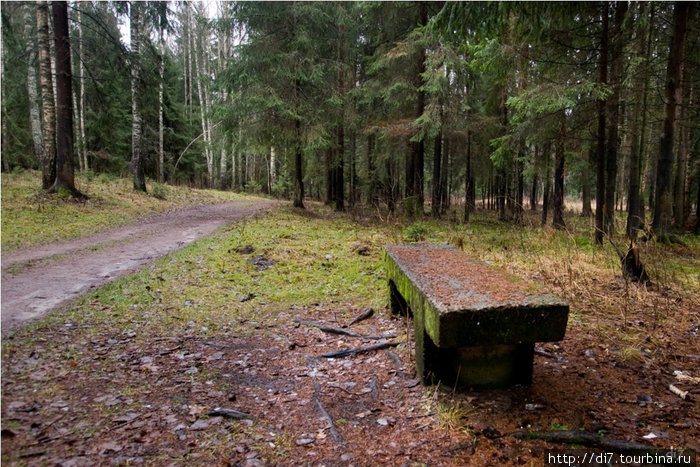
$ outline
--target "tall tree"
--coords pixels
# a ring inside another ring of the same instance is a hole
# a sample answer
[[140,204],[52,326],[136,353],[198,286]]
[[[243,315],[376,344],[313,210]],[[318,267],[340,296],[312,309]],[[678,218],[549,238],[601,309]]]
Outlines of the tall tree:
[[50,191],[55,192],[68,191],[72,197],[85,197],[75,188],[73,161],[73,115],[72,92],[72,76],[68,13],[68,5],[66,1],[53,1],[52,8],[54,27],[54,38],[56,58],[56,88],[57,92],[56,123],[57,142],[56,163],[56,177]]
[[[599,96],[597,102],[597,130],[596,153],[596,200],[595,223],[595,231],[594,235],[596,244],[602,245],[606,230],[605,226],[606,212],[606,173],[606,121],[607,117],[606,110],[606,102],[603,96]],[[598,64],[598,74],[599,84],[606,85],[608,80],[607,78],[608,62],[609,8],[607,2],[603,2],[601,15],[602,23]]]
[[48,3],[42,0],[37,3],[37,29],[39,73],[42,107],[43,157],[41,162],[42,172],[42,185],[45,190],[51,188],[56,178],[56,114],[53,78],[51,67],[51,57],[49,33],[49,18]]
[[641,188],[641,182],[647,123],[647,106],[649,94],[649,83],[651,63],[651,56],[652,26],[654,18],[655,7],[654,3],[640,3],[640,20],[636,22],[641,25],[638,36],[641,50],[641,72],[636,75],[638,83],[636,90],[641,92],[642,98],[641,102],[635,102],[634,109],[633,126],[631,134],[630,165],[628,199],[628,213],[626,229],[627,236],[632,240],[636,239],[638,230],[642,228],[644,220],[644,213],[643,198]]
[[79,166],[86,171],[89,167],[87,152],[87,145],[85,125],[85,73],[84,52],[83,29],[83,16],[81,2],[76,2],[77,8],[77,21],[78,51],[77,58],[79,87],[78,102],[78,109],[77,113],[78,119],[77,125],[79,142],[78,146],[79,150],[78,154],[79,160]]
[[167,2],[158,2],[158,9],[159,55],[159,65],[158,70],[159,78],[158,101],[158,181],[163,184],[165,177],[165,162],[164,139],[164,102],[166,46],[165,39],[165,32],[168,20],[167,15]]
[[553,226],[558,229],[565,229],[566,227],[563,215],[564,207],[564,178],[565,156],[566,132],[566,116],[564,112],[561,112],[561,119],[559,137],[556,144],[555,159],[554,184],[553,211]]
[[610,67],[608,81],[612,91],[607,100],[607,136],[605,162],[605,224],[604,231],[611,236],[615,233],[615,204],[618,158],[620,142],[618,127],[620,123],[620,92],[622,85],[624,67],[623,58],[625,34],[623,32],[623,23],[627,10],[627,1],[619,1],[615,4],[611,43],[608,60]]
[[143,26],[142,12],[144,4],[137,1],[130,1],[130,40],[131,50],[130,54],[131,62],[131,99],[132,121],[132,141],[131,170],[133,178],[133,188],[138,191],[147,192],[145,177],[143,149],[142,145],[143,133],[143,125],[141,104],[142,96],[142,60],[141,51],[143,36],[142,30]]
[[680,98],[682,70],[683,66],[688,17],[692,6],[691,2],[675,2],[674,7],[672,29],[672,34],[669,51],[664,95],[665,108],[662,134],[657,162],[656,190],[655,205],[652,228],[655,232],[663,234],[670,229],[673,218],[671,183],[672,170],[674,161],[673,154],[677,115],[677,109]]

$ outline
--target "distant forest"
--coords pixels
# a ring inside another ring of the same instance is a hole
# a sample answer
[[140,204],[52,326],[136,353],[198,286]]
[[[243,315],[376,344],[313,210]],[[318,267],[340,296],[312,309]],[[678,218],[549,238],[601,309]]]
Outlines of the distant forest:
[[44,189],[73,189],[74,171],[134,177],[134,189],[147,191],[146,181],[262,193],[289,199],[300,208],[307,199],[321,200],[341,210],[360,205],[400,211],[409,216],[452,216],[467,222],[473,209],[494,209],[502,220],[520,222],[525,210],[543,210],[542,222],[565,229],[565,199],[576,199],[582,215],[594,217],[597,242],[612,233],[664,232],[700,227],[700,106],[697,102],[700,79],[700,24],[696,2],[163,2],[2,2],[2,170],[41,169]]

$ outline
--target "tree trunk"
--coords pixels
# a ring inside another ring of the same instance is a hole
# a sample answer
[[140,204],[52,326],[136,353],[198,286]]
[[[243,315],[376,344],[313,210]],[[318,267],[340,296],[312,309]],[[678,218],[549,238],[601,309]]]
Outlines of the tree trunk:
[[[204,65],[206,51],[204,38],[205,30],[200,33],[200,40],[195,42],[194,34],[191,34],[193,43],[192,49],[197,52],[195,58],[194,56],[195,73],[199,103],[199,110],[204,143],[204,148],[207,171],[207,183],[209,188],[213,187],[214,175],[213,153],[211,145],[211,138],[210,123],[208,119],[208,101],[206,89],[203,80],[208,79]],[[195,29],[191,23],[190,30]],[[197,50],[197,42],[199,42],[199,50]],[[202,62],[200,65],[200,59],[197,57],[201,57]]]
[[349,203],[352,208],[356,205],[358,198],[358,186],[357,163],[357,133],[352,130],[350,138],[350,157],[349,155],[350,162],[349,197]]
[[336,123],[336,141],[335,160],[333,165],[334,181],[334,198],[336,211],[345,211],[344,188],[345,181],[344,170],[345,138],[345,107],[344,103],[345,97],[345,83],[344,74],[345,48],[344,37],[345,33],[344,16],[344,2],[340,1],[338,5],[340,18],[338,26],[337,57],[338,62],[337,77],[337,91],[341,102],[339,110],[338,119]]
[[558,229],[565,229],[566,227],[563,216],[564,206],[564,173],[565,159],[566,123],[566,118],[562,111],[559,140],[557,144],[555,159],[554,188],[553,207],[553,226]]
[[64,190],[74,197],[85,197],[75,187],[73,161],[73,127],[72,80],[71,59],[67,1],[53,1],[52,8],[54,27],[54,39],[56,55],[56,88],[57,92],[56,125],[57,141],[56,164],[56,179],[49,191],[59,193]]
[[618,128],[620,120],[620,91],[622,83],[623,63],[623,50],[624,44],[622,26],[627,9],[627,1],[616,1],[612,37],[612,46],[610,52],[610,70],[609,83],[612,89],[612,93],[608,99],[608,122],[606,153],[606,171],[605,202],[606,214],[604,231],[610,235],[615,235],[615,218],[616,206],[615,202],[618,160],[618,152],[620,145]]
[[523,171],[524,153],[524,142],[522,142],[515,162],[516,184],[515,215],[515,221],[519,223],[523,220],[524,187],[524,175]]
[[677,153],[678,157],[676,169],[674,188],[674,219],[673,223],[676,228],[683,229],[689,214],[689,165],[690,161],[689,154],[689,135],[690,131],[689,116],[689,109],[692,109],[694,104],[692,97],[691,77],[689,75],[689,67],[685,66],[683,70],[682,91],[682,101],[680,111],[680,121],[678,135],[679,144]]
[[369,185],[368,196],[370,205],[376,208],[379,206],[380,196],[380,183],[378,179],[377,168],[375,162],[375,154],[374,156],[376,141],[376,135],[370,132],[367,136],[367,168],[369,180]]
[[[425,146],[423,138],[418,141],[411,142],[411,149],[409,158],[407,162],[406,183],[406,197],[409,198],[408,213],[409,216],[423,216],[424,194],[424,160]],[[425,108],[425,91],[421,90],[424,83],[422,75],[425,73],[425,49],[421,46],[415,57],[416,68],[413,77],[413,84],[416,90],[417,94],[413,117],[417,119],[421,117]],[[424,0],[418,3],[419,13],[419,26],[425,26],[427,23],[427,4]]]
[[87,153],[87,143],[85,127],[85,72],[84,55],[83,38],[82,15],[80,2],[78,2],[78,23],[77,28],[78,34],[79,66],[78,70],[79,76],[79,110],[78,112],[79,122],[78,126],[80,135],[80,157],[82,161],[82,167],[85,171],[89,169],[89,163]]
[[131,69],[131,89],[132,123],[132,150],[131,169],[133,177],[133,184],[134,190],[146,193],[146,187],[142,149],[142,136],[141,95],[141,42],[142,38],[141,23],[141,13],[142,3],[133,0],[130,5],[131,10],[130,17]]
[[159,85],[158,100],[159,104],[158,111],[158,137],[159,141],[158,152],[158,182],[163,183],[165,178],[164,173],[165,160],[164,153],[164,92],[165,70],[165,40],[164,36],[165,22],[161,17],[159,32],[159,46],[160,50],[159,65]]
[[547,141],[543,149],[544,171],[544,179],[543,202],[543,207],[541,221],[541,226],[546,226],[547,222],[551,192],[551,175],[550,171],[551,155],[551,142]]
[[269,166],[270,182],[270,191],[272,191],[272,188],[275,184],[277,180],[277,172],[276,167],[277,161],[275,147],[271,145],[270,150],[270,162]]
[[[304,205],[303,201],[304,197],[303,170],[302,140],[301,137],[301,120],[297,117],[294,121],[295,129],[294,152],[295,150],[294,177],[294,195],[293,206],[304,209]],[[300,88],[301,84],[299,79],[296,79],[295,84],[295,101],[298,106],[301,92]]]
[[636,239],[638,230],[643,227],[643,200],[641,183],[646,130],[649,80],[650,56],[652,33],[652,26],[654,15],[654,4],[641,3],[642,15],[645,15],[647,6],[651,8],[649,22],[643,34],[642,53],[644,62],[643,71],[640,78],[642,91],[642,102],[636,104],[633,124],[630,166],[628,202],[628,213],[626,229],[627,236],[632,240]]
[[534,160],[535,170],[534,170],[530,196],[530,207],[531,211],[536,211],[538,203],[538,190],[539,178],[538,174],[541,166],[540,146],[535,145],[534,150]]
[[449,207],[450,195],[450,183],[449,176],[450,172],[449,168],[450,164],[450,142],[449,138],[445,138],[444,141],[442,153],[442,157],[440,181],[440,214],[444,215],[447,211]]
[[[598,121],[596,157],[597,161],[596,174],[596,201],[595,224],[595,243],[602,246],[605,232],[606,192],[605,194],[606,169],[605,165],[606,157],[606,150],[605,145],[606,137],[606,103],[604,99],[598,99],[597,104]],[[598,68],[599,74],[599,83],[603,85],[607,84],[608,40],[608,2],[603,2],[602,7],[602,25]]]
[[594,216],[591,204],[591,167],[594,162],[595,156],[595,152],[593,147],[591,147],[588,155],[588,159],[584,161],[581,177],[582,177],[582,208],[581,217],[590,218]]
[[37,4],[37,29],[39,72],[42,108],[43,158],[41,162],[42,174],[42,187],[48,190],[53,184],[56,177],[55,159],[56,155],[56,114],[53,79],[51,64],[50,49],[48,3],[40,0]]
[[691,9],[692,3],[686,2],[675,2],[674,11],[672,33],[666,77],[665,96],[665,114],[663,124],[663,130],[658,158],[657,166],[655,208],[652,227],[655,232],[663,234],[669,230],[673,218],[671,184],[671,177],[673,165],[673,151],[676,122],[682,72],[688,16]]
[[[29,101],[30,120],[32,139],[35,157],[40,167],[43,167],[43,158],[44,160],[42,137],[41,120],[38,93],[36,63],[36,49],[33,38],[33,30],[32,25],[36,23],[34,16],[35,9],[32,4],[28,4],[25,10],[25,16],[24,35],[27,40],[25,50],[27,58],[27,93]],[[7,134],[3,132],[3,135]]]
[[442,197],[442,178],[441,180],[442,173],[441,169],[442,155],[442,133],[440,132],[435,138],[433,160],[433,171],[431,209],[431,215],[436,218],[440,217]]
[[475,199],[475,194],[474,179],[472,174],[471,161],[471,131],[467,129],[466,159],[465,184],[465,202],[464,221],[465,223],[469,222],[470,214],[474,208]]

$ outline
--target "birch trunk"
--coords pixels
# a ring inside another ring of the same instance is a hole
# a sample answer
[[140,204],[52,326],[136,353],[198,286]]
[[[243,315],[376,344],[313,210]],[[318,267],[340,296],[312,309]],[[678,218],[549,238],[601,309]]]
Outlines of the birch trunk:
[[141,56],[140,58],[141,46],[141,6],[140,2],[132,1],[130,15],[131,69],[131,87],[132,109],[132,154],[131,167],[133,178],[133,185],[135,190],[139,191],[146,192],[146,187],[144,170],[142,157],[142,119],[140,105]]
[[159,142],[158,165],[158,181],[163,184],[164,181],[164,165],[165,161],[164,152],[164,120],[163,116],[164,112],[164,98],[165,60],[165,49],[164,28],[162,23],[159,31],[160,37],[160,52],[159,75],[159,110],[158,114],[159,124],[158,128]]
[[[207,182],[210,188],[213,183],[213,159],[210,144],[210,133],[206,116],[207,110],[207,102],[204,91],[202,82],[204,78],[203,67],[200,63],[199,59],[195,56],[194,60],[196,81],[197,85],[197,91],[199,102],[200,115],[204,144],[205,155],[207,168]],[[196,43],[193,37],[191,37],[191,50],[196,50]],[[204,55],[204,45],[200,42],[200,48],[198,55]],[[192,26],[190,23],[190,31],[192,31]],[[187,17],[191,19],[192,16]]]
[[89,164],[87,154],[87,145],[85,127],[85,81],[84,77],[85,73],[85,69],[83,59],[84,53],[83,42],[82,13],[80,9],[80,2],[77,2],[78,10],[77,32],[78,36],[78,67],[79,89],[78,112],[79,146],[80,149],[79,158],[81,162],[81,170],[89,170]]
[[39,72],[42,107],[43,159],[41,163],[42,171],[42,187],[49,190],[55,179],[56,133],[55,100],[51,60],[50,55],[49,22],[48,3],[40,0],[37,4],[37,29]]

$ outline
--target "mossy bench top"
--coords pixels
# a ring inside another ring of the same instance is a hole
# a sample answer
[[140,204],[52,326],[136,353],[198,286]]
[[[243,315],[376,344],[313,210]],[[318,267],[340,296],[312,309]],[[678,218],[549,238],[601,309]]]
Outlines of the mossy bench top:
[[542,292],[541,287],[482,262],[471,259],[463,252],[451,246],[419,243],[385,246],[387,275],[414,312],[418,311],[425,321],[426,330],[438,346],[488,345],[551,341],[560,340],[564,336],[568,315],[568,304],[556,295]]

